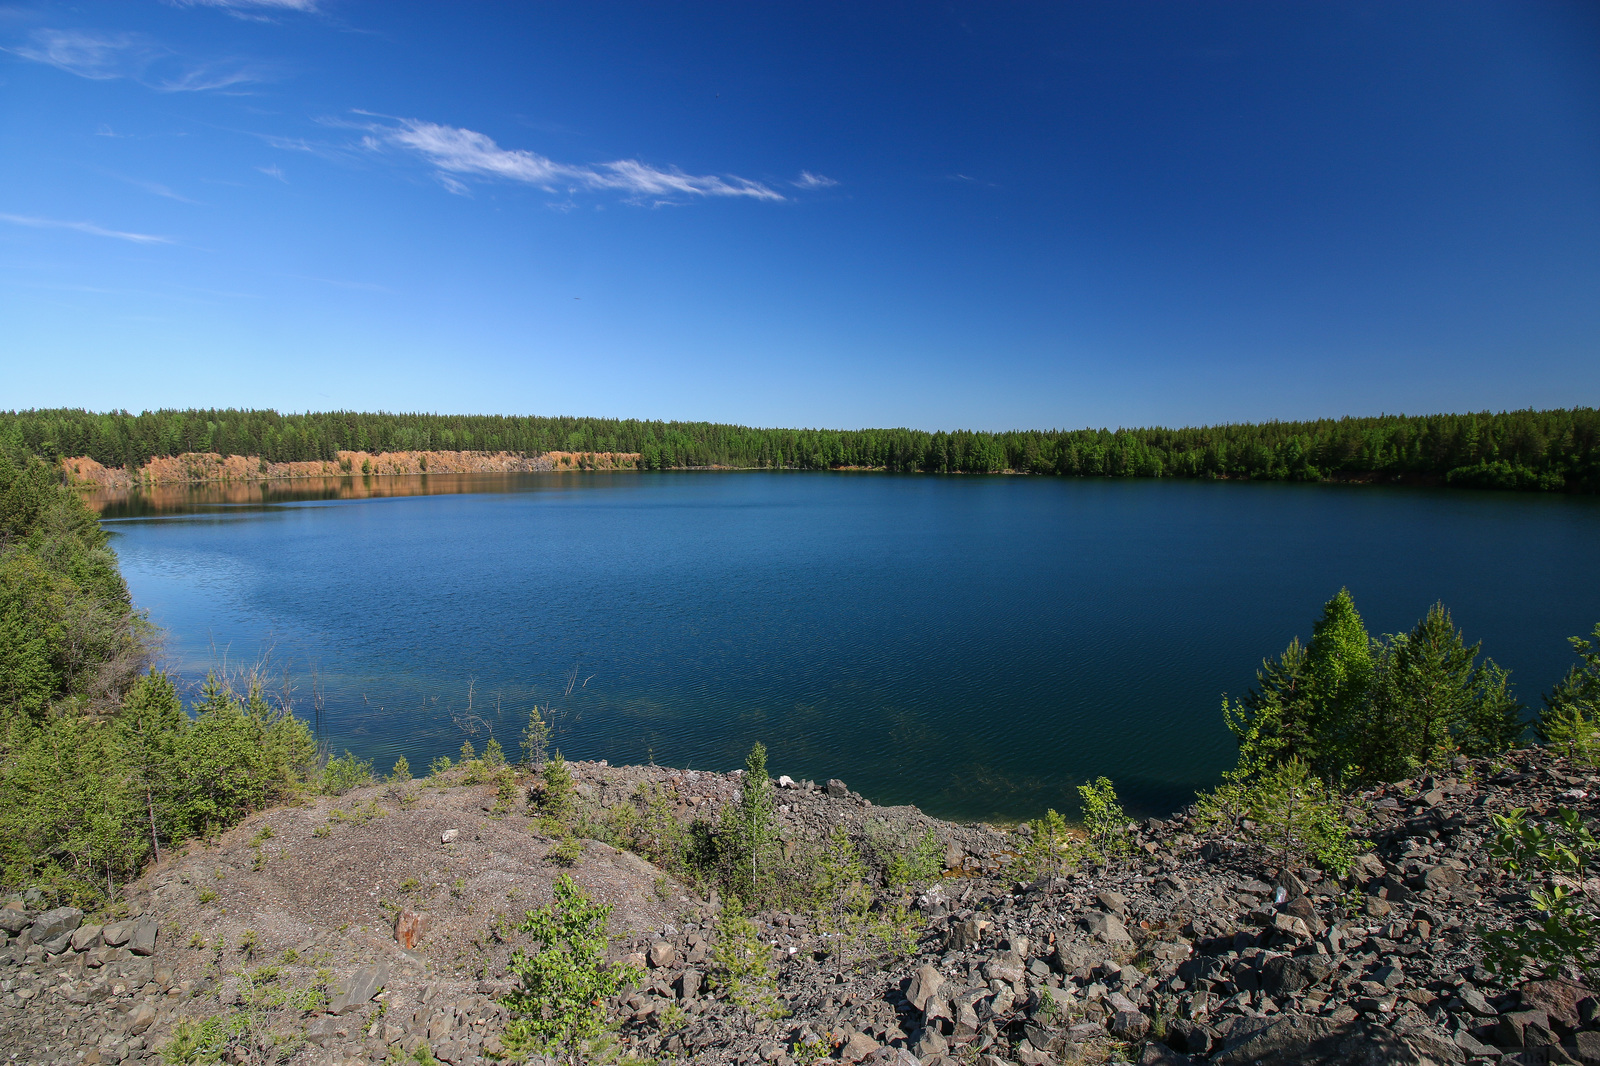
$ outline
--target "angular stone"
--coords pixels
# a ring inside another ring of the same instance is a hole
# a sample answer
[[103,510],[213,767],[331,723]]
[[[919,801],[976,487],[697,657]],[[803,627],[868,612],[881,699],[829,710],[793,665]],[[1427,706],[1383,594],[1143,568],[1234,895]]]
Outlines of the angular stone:
[[0,909],[0,930],[9,935],[16,935],[32,924],[33,918],[29,913],[19,907],[8,906]]
[[98,925],[85,925],[78,928],[72,935],[71,944],[74,951],[84,951],[94,947],[99,943],[102,927]]
[[680,999],[691,999],[698,995],[703,985],[703,978],[698,970],[691,968],[686,968],[672,984]]
[[1105,910],[1122,918],[1126,916],[1126,908],[1127,900],[1125,896],[1119,893],[1110,890],[1101,892],[1096,896],[1097,901]]
[[1498,1046],[1515,1048],[1524,1046],[1525,1029],[1530,1023],[1547,1030],[1549,1026],[1549,1016],[1543,1011],[1514,1011],[1500,1015],[1495,1030],[1494,1041]]
[[47,955],[57,955],[70,950],[73,931],[65,931],[49,940],[40,942],[36,945]]
[[457,840],[459,836],[459,830],[455,829],[451,829],[441,832],[441,844],[450,844]]
[[906,992],[908,1002],[919,1012],[924,1011],[929,999],[933,997],[944,984],[945,978],[932,964],[923,964],[912,977]]
[[1544,1010],[1553,1025],[1575,1030],[1582,1023],[1578,1009],[1578,1003],[1589,996],[1588,988],[1575,982],[1560,979],[1528,981],[1519,988],[1521,997],[1520,1004],[1523,1010]]
[[431,925],[431,917],[425,912],[415,911],[408,908],[401,911],[396,921],[395,933],[397,941],[401,947],[410,950],[415,949]]
[[1300,1066],[1332,1059],[1338,1052],[1343,1034],[1340,1026],[1330,1019],[1308,1017],[1296,1014],[1287,1014],[1274,1019],[1240,1019],[1242,1023],[1240,1035],[1211,1060],[1217,1066]]
[[662,940],[658,940],[651,945],[648,954],[650,965],[654,968],[658,968],[670,966],[676,961],[677,955],[676,948],[669,942]]
[[1112,1017],[1109,1027],[1110,1032],[1119,1038],[1130,1042],[1142,1039],[1149,1028],[1150,1021],[1142,1012],[1136,1011],[1119,1010]]
[[134,955],[147,956],[154,952],[158,936],[158,925],[154,918],[146,916],[134,923],[128,946]]
[[1304,990],[1326,979],[1334,970],[1335,962],[1331,956],[1317,955],[1301,956],[1276,956],[1268,960],[1262,970],[1262,990],[1272,996],[1282,996]]
[[1468,984],[1458,989],[1452,1005],[1458,1004],[1467,1012],[1474,1016],[1481,1018],[1491,1018],[1496,1017],[1498,1013],[1479,990]]
[[126,921],[105,925],[101,932],[102,942],[109,947],[120,947],[126,944],[131,937],[135,923],[131,921]]
[[1132,939],[1121,921],[1113,915],[1102,911],[1088,911],[1079,921],[1083,928],[1098,939],[1110,945],[1132,945]]
[[860,1063],[882,1046],[864,1032],[855,1032],[846,1042],[840,1051],[840,1060],[851,1064]]
[[868,1066],[921,1066],[920,1060],[904,1049],[893,1047],[879,1047],[866,1056],[863,1062]]
[[361,967],[352,975],[329,1006],[330,1013],[345,1014],[371,1000],[386,985],[388,974],[388,964],[380,962]]
[[948,1049],[948,1043],[942,1034],[936,1029],[930,1027],[922,1029],[912,1046],[912,1050],[920,1059],[928,1059],[936,1055],[943,1055]]
[[838,798],[844,798],[848,793],[847,787],[843,781],[836,779],[829,779],[826,783],[826,792],[829,797]]
[[1006,952],[989,960],[982,968],[984,978],[991,981],[998,980],[1010,985],[1021,985],[1025,980],[1025,968],[1021,958],[1013,952]]
[[1578,1032],[1575,1036],[1575,1047],[1579,1060],[1585,1064],[1600,1063],[1600,1032],[1587,1030]]
[[1273,916],[1271,924],[1272,931],[1300,940],[1309,940],[1313,934],[1303,919],[1297,916],[1280,912]]
[[1153,1040],[1146,1043],[1139,1061],[1139,1066],[1192,1066],[1197,1060],[1186,1054],[1179,1053]]
[[64,933],[71,933],[79,927],[84,916],[82,911],[73,907],[61,907],[39,914],[31,924],[32,941],[37,944],[54,939]]
[[131,1036],[138,1036],[147,1031],[156,1020],[157,1012],[153,1005],[148,1003],[142,1003],[130,1013],[127,1033]]

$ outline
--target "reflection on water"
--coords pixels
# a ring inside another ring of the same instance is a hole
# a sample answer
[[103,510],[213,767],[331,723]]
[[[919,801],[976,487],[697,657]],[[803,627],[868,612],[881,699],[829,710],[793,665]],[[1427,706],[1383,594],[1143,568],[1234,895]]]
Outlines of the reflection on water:
[[[469,474],[362,475],[150,485],[124,489],[85,490],[83,496],[86,503],[106,520],[201,512],[216,507],[256,507],[305,502],[439,495],[513,492],[527,486],[530,475],[519,473],[475,473]],[[555,474],[559,477],[593,477],[594,473]]]

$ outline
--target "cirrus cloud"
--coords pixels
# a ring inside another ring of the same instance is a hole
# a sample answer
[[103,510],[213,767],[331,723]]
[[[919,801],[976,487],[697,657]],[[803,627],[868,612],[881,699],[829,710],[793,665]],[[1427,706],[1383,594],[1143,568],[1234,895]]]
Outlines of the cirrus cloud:
[[33,228],[48,228],[65,229],[96,236],[116,239],[143,244],[172,244],[171,238],[155,235],[113,230],[102,227],[89,222],[58,220],[28,216],[0,213],[0,221],[15,225]]
[[635,201],[669,201],[675,197],[738,197],[781,202],[785,197],[762,183],[730,175],[694,175],[675,167],[657,167],[633,159],[585,165],[561,163],[529,150],[502,148],[490,136],[473,130],[415,119],[397,119],[370,125],[362,144],[371,151],[393,146],[414,153],[435,167],[442,183],[453,192],[466,192],[460,177],[496,178],[531,185],[551,192],[616,191]]

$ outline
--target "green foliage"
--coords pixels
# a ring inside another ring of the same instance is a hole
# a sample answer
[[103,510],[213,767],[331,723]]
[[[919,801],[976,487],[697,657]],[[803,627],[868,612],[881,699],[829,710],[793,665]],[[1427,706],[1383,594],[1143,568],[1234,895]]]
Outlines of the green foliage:
[[1543,823],[1529,821],[1527,809],[1518,808],[1504,815],[1492,815],[1497,834],[1490,847],[1491,854],[1513,881],[1527,887],[1534,916],[1531,921],[1517,921],[1504,929],[1480,932],[1484,940],[1488,967],[1515,980],[1529,968],[1546,977],[1556,977],[1566,965],[1592,976],[1600,975],[1600,908],[1582,887],[1600,856],[1595,837],[1575,810],[1559,810]]
[[540,453],[555,450],[639,453],[641,468],[734,467],[825,469],[847,466],[941,473],[1011,470],[1065,476],[1291,480],[1361,477],[1439,479],[1463,487],[1593,491],[1600,486],[1600,411],[1583,407],[1560,410],[1363,418],[1190,427],[988,433],[964,431],[929,433],[910,429],[816,430],[762,429],[725,424],[602,419],[334,412],[287,415],[268,410],[164,410],[132,414],[60,409],[0,413],[0,452],[56,460],[86,455],[107,466],[140,466],[153,457],[195,452],[258,456],[268,461],[340,460],[340,450],[371,452],[446,449]]
[[890,853],[884,868],[885,887],[892,891],[919,888],[939,879],[943,874],[945,849],[943,841],[934,831],[928,830],[914,839],[908,846]]
[[1512,695],[1508,673],[1488,658],[1478,662],[1480,644],[1468,645],[1442,604],[1434,605],[1412,631],[1374,642],[1367,635],[1346,589],[1328,601],[1307,647],[1294,640],[1277,660],[1265,660],[1257,674],[1257,687],[1235,702],[1223,701],[1224,720],[1240,745],[1239,763],[1231,779],[1243,783],[1295,758],[1331,786],[1398,779],[1455,754],[1488,755],[1511,747],[1523,735],[1522,706]]
[[545,827],[553,833],[563,834],[571,831],[577,815],[577,795],[571,772],[561,754],[558,750],[545,765],[541,773],[543,788],[538,797],[538,804]]
[[323,770],[322,777],[322,791],[329,795],[339,796],[371,782],[373,778],[371,760],[361,760],[347,751],[342,757],[329,760]]
[[245,1014],[236,1011],[207,1017],[197,1022],[189,1019],[181,1019],[174,1025],[171,1038],[159,1051],[162,1061],[170,1066],[196,1066],[222,1062],[225,1054],[233,1048],[243,1046],[250,1027],[250,1018]]
[[1544,697],[1545,706],[1536,725],[1536,731],[1542,741],[1572,759],[1592,766],[1600,761],[1600,623],[1596,623],[1590,639],[1574,637],[1568,639],[1583,664],[1573,666],[1552,692]]
[[715,995],[733,1003],[759,1017],[769,1019],[782,1018],[786,1013],[777,994],[777,973],[772,961],[772,948],[760,936],[758,929],[752,921],[731,908],[724,910],[718,921],[718,936],[713,953],[709,983]]
[[485,766],[491,771],[497,770],[505,764],[504,754],[501,746],[492,735],[487,740],[481,760]]
[[770,901],[775,895],[779,843],[772,786],[766,770],[767,754],[765,746],[757,741],[747,757],[738,803],[724,808],[721,831],[726,850],[730,857],[726,886],[730,893],[755,905]]
[[536,950],[516,949],[509,966],[521,986],[502,1000],[515,1013],[501,1040],[513,1055],[564,1051],[576,1061],[584,1044],[609,1030],[605,1001],[641,976],[635,968],[605,964],[607,943],[606,924],[612,907],[594,902],[565,874],[556,880],[552,904],[527,913],[517,929],[539,944]]
[[407,784],[413,779],[407,759],[403,756],[398,757],[388,777],[388,782],[399,784]]
[[1283,867],[1299,867],[1309,862],[1342,875],[1347,872],[1357,853],[1339,794],[1296,757],[1249,776],[1237,770],[1225,776],[1225,782],[1213,791],[1198,795],[1197,822],[1202,827],[1224,826],[1242,835],[1248,844]]
[[452,760],[447,756],[440,756],[432,760],[429,767],[429,776],[435,778],[441,777],[451,769],[453,765]]
[[1065,819],[1053,808],[1029,824],[1018,845],[1018,872],[1033,878],[1061,874],[1077,867],[1084,851],[1078,840],[1072,836]]
[[1524,730],[1520,704],[1510,695],[1508,674],[1491,660],[1476,663],[1481,644],[1467,645],[1443,604],[1435,604],[1410,633],[1391,636],[1380,651],[1370,705],[1366,713],[1361,748],[1354,761],[1367,780],[1392,780],[1416,773],[1427,763],[1458,751],[1470,755],[1492,754],[1512,746]]
[[542,715],[539,707],[535,705],[530,708],[527,724],[522,733],[521,740],[525,764],[534,768],[540,768],[545,760],[549,745],[550,731]]
[[1084,845],[1087,856],[1108,864],[1131,856],[1135,848],[1127,831],[1128,819],[1120,804],[1111,781],[1103,776],[1078,787],[1082,805],[1083,822],[1086,838]]

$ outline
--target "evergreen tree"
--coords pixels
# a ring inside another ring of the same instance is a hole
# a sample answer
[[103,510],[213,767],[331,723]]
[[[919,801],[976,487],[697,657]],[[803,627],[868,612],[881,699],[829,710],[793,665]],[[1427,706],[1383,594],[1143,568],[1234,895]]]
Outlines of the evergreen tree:
[[153,857],[159,863],[161,838],[174,836],[175,804],[183,778],[180,749],[184,731],[189,724],[174,686],[164,673],[152,669],[138,681],[125,699],[117,723],[125,755],[129,786],[143,805]]
[[1310,742],[1303,756],[1317,774],[1332,783],[1354,764],[1357,753],[1357,736],[1374,677],[1372,643],[1347,589],[1342,589],[1326,603],[1306,649],[1304,676],[1310,707]]
[[1590,639],[1572,636],[1569,640],[1583,665],[1574,665],[1544,700],[1545,706],[1535,727],[1541,740],[1573,757],[1592,763],[1600,758],[1600,623],[1596,623]]

